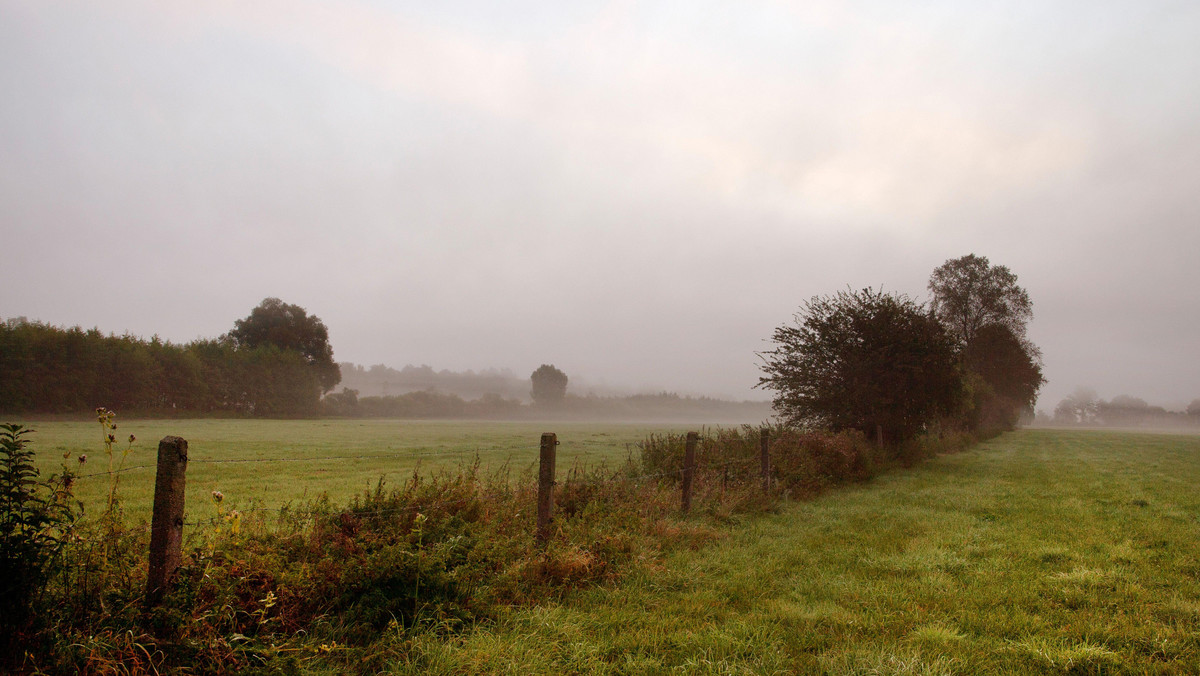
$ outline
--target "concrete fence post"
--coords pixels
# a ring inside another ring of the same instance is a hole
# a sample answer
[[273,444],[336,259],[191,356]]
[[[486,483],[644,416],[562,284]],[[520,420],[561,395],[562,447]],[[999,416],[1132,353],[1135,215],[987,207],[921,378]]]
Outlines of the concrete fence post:
[[698,432],[688,432],[686,438],[684,464],[682,474],[682,488],[681,509],[686,514],[690,509],[691,503],[693,479],[695,467],[695,454],[698,441]]
[[541,435],[539,471],[537,513],[537,525],[536,538],[539,543],[545,544],[550,536],[550,526],[553,514],[553,495],[555,480],[555,468],[557,439],[555,433],[545,433]]
[[147,608],[154,607],[161,602],[181,562],[181,551],[184,520],[185,478],[188,456],[188,443],[184,438],[168,436],[159,441],[149,555],[149,564],[145,602]]

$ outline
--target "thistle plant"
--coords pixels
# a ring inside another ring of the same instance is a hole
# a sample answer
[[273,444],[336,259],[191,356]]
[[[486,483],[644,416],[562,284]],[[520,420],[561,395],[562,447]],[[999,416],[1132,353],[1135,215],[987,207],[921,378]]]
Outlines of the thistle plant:
[[[128,441],[124,449],[116,450],[117,442],[116,432],[118,428],[115,421],[116,413],[103,407],[97,407],[96,412],[97,420],[101,427],[105,454],[107,458],[107,474],[110,481],[105,513],[100,517],[106,536],[103,540],[101,550],[101,562],[106,567],[111,555],[117,547],[123,528],[123,520],[120,513],[119,493],[120,473],[124,468],[126,460],[132,451],[132,445],[137,439],[132,433],[128,437]],[[87,460],[84,454],[80,459],[81,464]]]
[[414,520],[413,530],[416,534],[417,545],[416,562],[416,569],[414,595],[414,622],[419,614],[419,599],[420,581],[423,547],[423,530],[427,517],[421,513],[418,512]]
[[229,525],[231,535],[237,535],[240,531],[240,524],[242,517],[242,512],[236,509],[226,512],[224,502],[225,497],[221,491],[217,490],[213,490],[210,495],[211,499],[216,511],[216,515],[213,521],[216,525],[216,532],[220,533],[223,527],[221,524],[222,521]]
[[[107,503],[107,511],[110,515],[119,507],[118,490],[120,477],[119,473],[124,467],[126,459],[132,451],[132,445],[137,440],[133,434],[129,434],[127,446],[121,451],[119,460],[116,459],[115,447],[117,438],[115,433],[117,429],[115,412],[99,406],[96,410],[97,419],[102,429],[102,437],[108,462],[107,472],[109,479],[110,488]],[[80,458],[81,463],[86,461],[86,454]]]
[[215,489],[211,491],[210,497],[216,512],[216,516],[214,521],[218,534],[220,531],[220,521],[224,519],[225,517],[223,501],[224,501],[224,496],[222,492]]

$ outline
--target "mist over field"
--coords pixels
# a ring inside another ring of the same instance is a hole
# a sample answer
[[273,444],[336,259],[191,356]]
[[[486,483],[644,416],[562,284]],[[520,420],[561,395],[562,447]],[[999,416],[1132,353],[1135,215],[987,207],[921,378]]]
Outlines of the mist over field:
[[1200,396],[1199,195],[1200,5],[1174,2],[1064,4],[852,3],[579,3],[550,7],[466,2],[428,5],[371,0],[160,5],[133,0],[93,3],[0,1],[0,230],[8,256],[0,267],[0,319],[20,318],[182,343],[221,335],[265,297],[300,305],[325,322],[337,362],[458,371],[508,369],[520,379],[547,363],[601,392],[657,393],[764,400],[759,358],[772,332],[812,296],[870,286],[925,299],[930,271],[950,259],[974,252],[1012,270],[1034,303],[1027,337],[1042,350],[1046,380],[1037,407],[1048,413],[1082,386],[1106,402],[1123,395],[1179,412]]

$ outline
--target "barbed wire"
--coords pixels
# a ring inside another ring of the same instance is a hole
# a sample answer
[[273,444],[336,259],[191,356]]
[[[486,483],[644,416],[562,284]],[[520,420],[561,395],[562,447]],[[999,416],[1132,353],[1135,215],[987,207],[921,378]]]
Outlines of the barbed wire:
[[[194,526],[213,525],[220,519],[227,519],[234,511],[242,514],[257,513],[276,513],[282,515],[290,512],[304,520],[315,520],[323,516],[337,516],[346,514],[354,516],[371,516],[412,512],[432,511],[444,507],[459,505],[481,500],[481,495],[475,494],[468,497],[422,504],[418,503],[405,506],[370,510],[359,510],[349,506],[329,512],[323,513],[312,511],[304,515],[304,509],[294,509],[290,507],[253,507],[242,509],[233,509],[223,515],[212,517],[206,521],[185,521],[184,525]],[[676,469],[633,476],[615,476],[608,479],[585,481],[569,478],[562,481],[554,481],[555,485],[572,484],[594,485],[623,482],[633,482],[645,479],[683,474],[685,467]],[[707,465],[705,469],[745,464],[759,460],[755,458],[748,458]],[[512,518],[521,515],[520,510]]]
[[[377,516],[391,514],[430,512],[444,508],[480,500],[481,496],[476,493],[468,497],[452,500],[421,503],[363,511],[350,506],[330,511],[322,511],[288,506],[280,507],[252,507],[197,521],[187,521],[183,524],[194,527],[218,524],[220,519],[228,519],[231,513],[246,514],[277,514],[281,517],[290,514],[304,521],[313,521],[325,516],[348,514],[356,516]],[[235,464],[384,460],[400,459],[420,461],[427,458],[466,457],[473,456],[478,460],[483,453],[523,451],[533,453],[541,448],[523,445],[469,450],[370,454],[302,457],[207,459],[191,459],[189,463],[218,465]],[[683,477],[689,468],[684,467],[629,476],[618,470],[608,478],[586,478],[585,473],[598,471],[598,467],[589,468],[585,467],[571,468],[564,479],[554,481],[554,485],[585,486],[608,485],[620,483],[635,483],[670,477]],[[760,457],[747,457],[714,462],[700,458],[691,468],[695,472],[714,472],[761,461]],[[156,468],[156,465],[144,464],[75,476],[76,479],[110,476],[143,469]]]
[[[361,455],[353,456],[321,456],[313,458],[252,458],[230,459],[190,459],[188,464],[241,464],[283,462],[303,462],[349,460],[395,459],[396,458],[411,459],[413,454],[389,454]],[[593,480],[589,483],[609,483],[617,481],[630,481],[682,474],[686,469],[682,468],[634,476],[615,476],[609,479]],[[74,475],[75,480],[102,476],[110,476],[137,470],[156,468],[156,465],[137,465],[113,470]],[[707,462],[696,465],[696,469],[710,469],[757,462],[759,458],[746,458],[716,463]],[[424,458],[434,454],[438,457],[478,455],[478,452],[463,451],[452,453],[426,454]],[[513,447],[499,450],[531,450],[527,448]],[[580,481],[568,478],[567,481]]]
[[[302,509],[294,512],[298,518],[306,521],[315,520],[324,516],[339,516],[343,515],[360,516],[369,516],[410,512],[432,511],[447,506],[464,504],[481,499],[479,495],[456,499],[422,504],[414,504],[402,507],[385,508],[372,510],[357,510],[352,507],[347,507],[329,512],[323,512],[309,511],[306,515]],[[232,510],[221,515],[212,517],[206,521],[185,521],[183,525],[198,526],[215,524],[221,519],[228,519],[232,513],[237,512],[242,514],[253,513],[277,513],[281,515],[294,511],[288,507],[280,508],[251,508]],[[519,516],[522,511],[518,511],[513,517]]]
[[[418,460],[434,458],[479,456],[483,453],[492,453],[500,451],[536,451],[536,448],[522,447],[505,447],[493,449],[481,449],[458,451],[405,453],[389,453],[365,455],[321,456],[277,458],[190,459],[188,464],[224,464],[314,462],[349,460],[400,459]],[[140,469],[156,468],[156,465],[145,464],[121,468],[110,471],[103,471],[74,475],[75,480],[101,476],[109,476]]]
[[150,468],[156,468],[156,465],[136,465],[138,466],[133,466],[121,468],[109,471],[96,472],[87,474],[73,475],[75,480],[101,476],[108,476],[141,469]]

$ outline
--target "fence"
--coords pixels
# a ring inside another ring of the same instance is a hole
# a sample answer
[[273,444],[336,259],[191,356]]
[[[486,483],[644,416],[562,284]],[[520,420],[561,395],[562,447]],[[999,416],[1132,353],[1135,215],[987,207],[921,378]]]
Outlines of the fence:
[[[149,551],[149,566],[144,604],[148,608],[160,604],[182,560],[182,551],[187,467],[189,462],[187,441],[177,436],[167,436],[159,442],[157,459]],[[540,439],[536,519],[534,526],[535,539],[543,547],[550,539],[554,517],[554,488],[556,484],[556,456],[559,443],[556,433],[543,433]],[[633,481],[678,476],[680,480],[680,511],[685,514],[690,511],[697,463],[696,457],[700,436],[697,431],[687,432],[682,465],[676,469],[626,477],[615,477],[607,481]],[[761,489],[770,492],[770,431],[764,428],[759,437]],[[193,463],[215,462],[228,463],[283,462],[294,459],[269,459],[210,460],[192,460]],[[736,464],[753,462],[756,458],[727,461],[718,465],[724,469],[723,485],[728,479],[729,468]],[[386,455],[329,457],[325,460],[379,458]],[[140,465],[114,470],[113,474],[152,466]],[[104,476],[109,472],[98,472],[79,477]],[[423,505],[421,510],[444,505]],[[415,508],[409,507],[390,511],[407,511]],[[411,454],[395,454],[399,457],[411,457]]]

